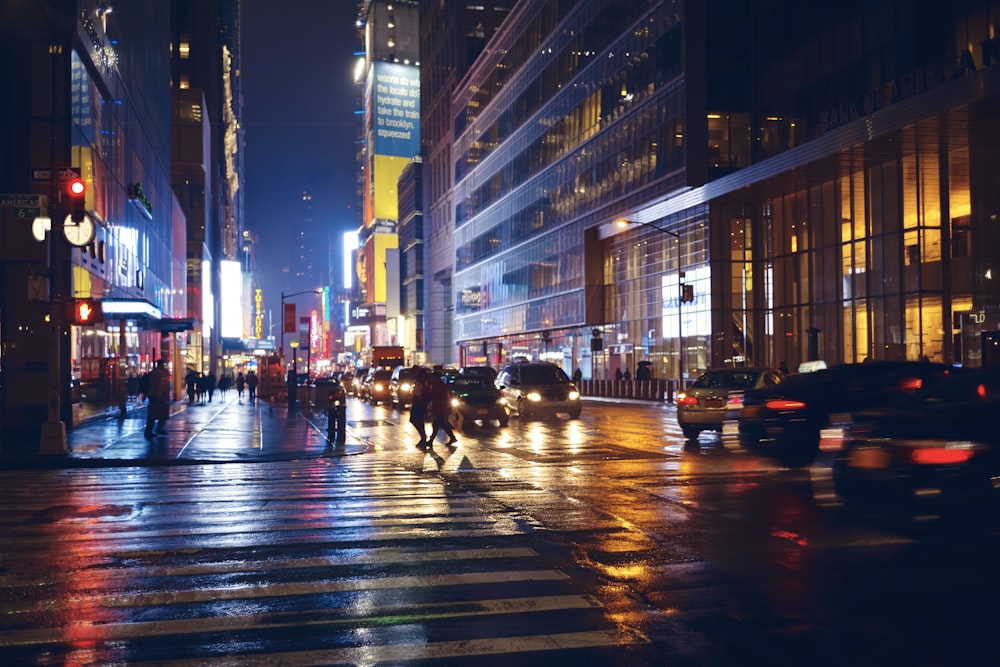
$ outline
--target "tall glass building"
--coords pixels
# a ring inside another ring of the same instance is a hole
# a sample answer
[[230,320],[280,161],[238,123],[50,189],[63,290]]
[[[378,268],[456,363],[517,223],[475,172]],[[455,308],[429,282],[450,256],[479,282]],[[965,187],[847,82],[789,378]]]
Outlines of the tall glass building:
[[1000,296],[991,269],[1000,259],[996,149],[1000,3],[968,0],[927,7],[900,0],[847,1],[836,5],[775,0],[664,2],[547,0],[518,3],[455,93],[454,204],[456,259],[454,285],[456,342],[497,364],[516,356],[546,358],[595,379],[649,360],[655,377],[690,378],[712,366],[924,358],[973,366],[988,363],[1000,320]]

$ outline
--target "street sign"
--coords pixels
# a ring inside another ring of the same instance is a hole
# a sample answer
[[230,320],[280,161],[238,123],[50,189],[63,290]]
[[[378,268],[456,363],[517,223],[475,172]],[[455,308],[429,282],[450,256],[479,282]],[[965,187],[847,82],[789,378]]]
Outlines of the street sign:
[[[31,180],[34,182],[47,182],[52,180],[52,167],[31,167]],[[81,172],[79,168],[67,167],[57,168],[57,180],[62,181],[66,181],[81,176]]]
[[0,194],[0,208],[9,209],[13,217],[22,219],[31,220],[42,215],[48,211],[48,195],[26,194]]

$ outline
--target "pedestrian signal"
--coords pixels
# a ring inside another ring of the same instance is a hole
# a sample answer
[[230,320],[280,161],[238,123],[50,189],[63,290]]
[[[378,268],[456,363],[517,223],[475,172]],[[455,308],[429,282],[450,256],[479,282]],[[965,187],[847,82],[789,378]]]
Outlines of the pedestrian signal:
[[81,326],[86,326],[98,323],[104,321],[103,311],[100,302],[94,299],[85,298],[83,299],[75,299],[72,303],[73,309],[71,319],[72,323]]
[[69,202],[70,217],[73,222],[78,223],[82,221],[86,215],[85,211],[86,207],[85,203],[87,186],[85,181],[78,176],[67,181],[65,189]]

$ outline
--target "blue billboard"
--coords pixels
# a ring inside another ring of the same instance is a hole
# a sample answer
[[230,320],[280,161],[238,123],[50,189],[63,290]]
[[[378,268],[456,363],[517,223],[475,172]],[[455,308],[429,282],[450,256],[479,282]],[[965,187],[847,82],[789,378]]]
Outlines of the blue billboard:
[[374,108],[374,139],[373,154],[378,155],[410,158],[420,153],[420,134],[419,130],[420,108],[420,92],[419,67],[377,61],[373,64],[372,97]]

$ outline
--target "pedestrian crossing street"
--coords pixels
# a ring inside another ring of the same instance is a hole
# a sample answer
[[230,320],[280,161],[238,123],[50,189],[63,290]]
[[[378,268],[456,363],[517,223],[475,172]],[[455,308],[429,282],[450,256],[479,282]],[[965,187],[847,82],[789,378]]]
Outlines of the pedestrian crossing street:
[[273,463],[0,472],[0,664],[218,664],[222,665],[397,664],[416,661],[491,664],[545,664],[572,660],[593,664],[615,664],[618,653],[646,642],[640,632],[623,625],[582,588],[572,565],[523,525],[470,494],[449,492],[439,478],[370,457]]

